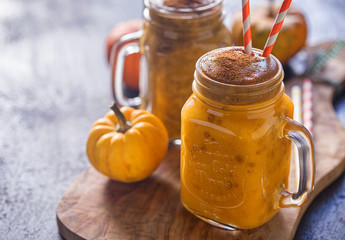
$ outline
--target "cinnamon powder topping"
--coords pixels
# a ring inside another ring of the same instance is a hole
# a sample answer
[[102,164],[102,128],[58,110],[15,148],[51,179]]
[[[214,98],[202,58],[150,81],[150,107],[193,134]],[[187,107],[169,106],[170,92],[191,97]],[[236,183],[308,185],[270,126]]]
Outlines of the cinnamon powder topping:
[[245,54],[242,48],[236,48],[234,49],[222,49],[210,52],[204,55],[200,61],[200,66],[203,73],[214,80],[219,82],[236,85],[250,85],[264,82],[270,79],[276,75],[278,71],[278,66],[275,60],[270,57],[263,57],[256,55],[252,56]]
[[163,3],[163,5],[171,7],[180,8],[195,8],[208,5],[209,4],[213,1],[209,0],[164,0]]

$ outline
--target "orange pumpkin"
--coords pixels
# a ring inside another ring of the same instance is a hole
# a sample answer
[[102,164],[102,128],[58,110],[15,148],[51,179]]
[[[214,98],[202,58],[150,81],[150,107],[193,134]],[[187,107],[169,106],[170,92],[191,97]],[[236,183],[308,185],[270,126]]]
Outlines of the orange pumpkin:
[[[112,47],[118,42],[123,35],[130,33],[136,32],[142,28],[143,22],[140,18],[136,20],[133,20],[119,23],[113,27],[108,36],[106,42],[106,49],[108,62],[110,63],[110,59],[111,51]],[[124,73],[123,80],[126,86],[134,90],[138,90],[139,80],[139,71],[140,53],[135,53],[126,57],[124,65]]]
[[138,110],[128,107],[122,107],[120,111],[115,104],[112,105],[112,111],[108,112],[105,117],[98,120],[94,123],[89,134],[87,145],[87,153],[89,160],[94,167],[100,172],[112,179],[124,182],[136,182],[144,179],[150,175],[160,164],[166,153],[168,148],[168,134],[166,129],[162,122],[154,115],[144,110]]
[[[294,7],[290,7],[287,14],[277,39],[273,49],[272,54],[279,59],[282,64],[284,64],[300,50],[302,49],[305,44],[307,36],[307,25],[304,17],[302,13]],[[251,12],[251,23],[252,45],[256,48],[263,49],[275,20],[276,15],[279,11],[280,5],[272,5],[252,7]],[[242,46],[243,44],[243,31],[242,14],[239,10],[234,16],[232,30],[235,45]]]

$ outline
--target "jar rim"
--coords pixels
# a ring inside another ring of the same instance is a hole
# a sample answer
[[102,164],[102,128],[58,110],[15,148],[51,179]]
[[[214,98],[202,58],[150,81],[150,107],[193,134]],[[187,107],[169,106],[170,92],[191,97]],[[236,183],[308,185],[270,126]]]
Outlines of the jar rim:
[[145,7],[152,9],[162,14],[166,14],[173,15],[175,14],[180,15],[184,15],[188,16],[197,14],[198,15],[201,13],[208,12],[208,10],[223,4],[223,0],[214,0],[208,4],[193,8],[191,7],[181,8],[183,7],[177,7],[167,6],[162,3],[162,0],[144,0],[144,3]]
[[[209,98],[214,101],[225,104],[235,104],[233,105],[251,104],[250,98],[255,104],[255,99],[262,101],[265,99],[265,95],[272,94],[272,92],[279,90],[283,80],[284,76],[284,72],[282,66],[280,62],[275,56],[271,55],[270,56],[277,64],[278,68],[276,74],[269,79],[263,82],[245,85],[238,85],[221,82],[215,80],[205,74],[201,69],[200,64],[202,58],[206,56],[209,52],[199,58],[196,63],[196,69],[194,75],[194,80],[193,89],[197,90],[197,92]],[[219,51],[242,48],[238,46],[232,46],[230,47],[220,48],[212,51]],[[261,54],[263,50],[253,48],[253,52],[256,54]]]
[[[278,69],[276,74],[269,80],[265,81],[261,83],[257,83],[253,84],[245,85],[232,84],[220,82],[213,79],[208,76],[201,70],[200,65],[200,61],[210,52],[207,52],[198,59],[196,63],[196,72],[203,78],[208,80],[209,81],[224,87],[231,87],[246,88],[255,86],[260,87],[264,87],[272,83],[272,81],[280,79],[281,79],[282,82],[281,75],[283,74],[283,70],[282,65],[278,59],[273,55],[271,53],[270,57],[277,63]],[[232,46],[230,47],[219,48],[211,51],[217,51],[235,49],[242,48],[244,47],[238,46]],[[253,50],[254,54],[261,54],[262,50],[255,48],[251,49]]]

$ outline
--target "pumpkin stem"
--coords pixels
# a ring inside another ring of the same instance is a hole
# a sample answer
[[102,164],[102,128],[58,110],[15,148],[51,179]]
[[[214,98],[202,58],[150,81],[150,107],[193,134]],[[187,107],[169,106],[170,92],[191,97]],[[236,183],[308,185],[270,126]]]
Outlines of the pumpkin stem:
[[117,130],[118,132],[125,133],[128,129],[132,128],[131,127],[127,122],[125,117],[118,107],[116,103],[114,101],[110,107],[114,112],[118,120],[119,124],[119,126]]
[[272,18],[276,17],[275,16],[274,11],[274,0],[269,0],[269,5],[268,16]]

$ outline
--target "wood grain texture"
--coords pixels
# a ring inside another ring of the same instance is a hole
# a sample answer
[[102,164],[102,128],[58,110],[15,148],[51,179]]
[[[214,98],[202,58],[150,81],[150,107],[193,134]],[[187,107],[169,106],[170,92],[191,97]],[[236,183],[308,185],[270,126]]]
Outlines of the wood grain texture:
[[[331,85],[324,83],[315,83],[313,91],[314,97],[314,133],[313,137],[315,146],[316,160],[315,187],[308,202],[300,208],[293,208],[281,209],[273,219],[261,227],[256,229],[241,231],[228,231],[214,227],[196,218],[182,207],[179,196],[179,147],[171,147],[162,165],[151,177],[142,182],[134,184],[122,184],[107,179],[91,167],[87,169],[65,194],[57,208],[57,219],[60,233],[67,239],[226,239],[284,239],[289,240],[293,238],[302,216],[314,198],[340,175],[345,169],[345,130],[336,117],[332,104],[335,89]],[[334,72],[332,63],[322,70],[327,76],[331,76],[333,80],[342,83],[345,79],[345,74],[339,74]],[[294,84],[299,84],[302,79],[295,79],[287,83],[288,90]]]

